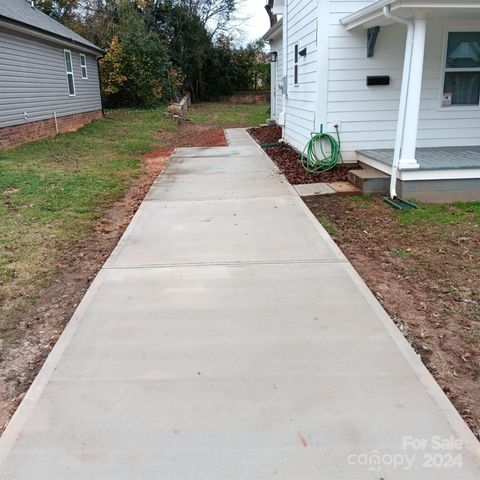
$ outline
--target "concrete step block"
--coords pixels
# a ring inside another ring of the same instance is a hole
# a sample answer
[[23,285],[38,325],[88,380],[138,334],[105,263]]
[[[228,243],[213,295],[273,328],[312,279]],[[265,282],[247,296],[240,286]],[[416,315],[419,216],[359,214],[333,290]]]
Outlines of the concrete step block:
[[383,194],[388,192],[390,179],[389,175],[372,168],[367,167],[362,169],[350,170],[348,173],[348,180],[365,194],[374,193]]

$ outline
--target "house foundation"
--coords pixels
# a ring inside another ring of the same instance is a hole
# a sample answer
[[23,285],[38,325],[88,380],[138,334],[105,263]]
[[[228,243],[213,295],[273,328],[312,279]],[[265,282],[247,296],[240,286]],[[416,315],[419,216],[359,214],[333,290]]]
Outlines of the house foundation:
[[10,148],[32,141],[45,139],[53,137],[58,133],[72,132],[95,120],[103,117],[103,111],[97,110],[64,116],[59,116],[55,119],[54,115],[50,118],[42,120],[29,122],[0,128],[0,149]]

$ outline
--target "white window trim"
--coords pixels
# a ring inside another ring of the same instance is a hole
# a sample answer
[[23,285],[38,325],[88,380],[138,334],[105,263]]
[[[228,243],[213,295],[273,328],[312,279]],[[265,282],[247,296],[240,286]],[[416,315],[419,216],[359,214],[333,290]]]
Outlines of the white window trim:
[[[68,94],[71,98],[76,96],[76,87],[75,82],[74,71],[73,58],[70,50],[64,49],[64,60],[65,68],[67,83],[67,88]],[[73,87],[74,93],[72,94],[71,95],[68,80],[68,76],[72,74]],[[66,54],[68,52],[70,56],[70,62],[72,71],[70,72],[69,73],[67,69]]]
[[[82,79],[87,80],[88,80],[88,75],[87,60],[86,55],[81,53],[80,56],[80,67],[81,71]],[[83,74],[83,69],[85,69],[85,77]],[[82,64],[82,59],[84,62],[84,64]]]
[[444,27],[443,37],[443,44],[441,62],[441,73],[439,94],[437,111],[449,111],[453,110],[458,111],[465,111],[474,110],[476,111],[480,109],[480,97],[479,100],[479,105],[452,105],[448,107],[442,107],[442,102],[445,84],[445,77],[447,72],[480,72],[480,68],[446,68],[448,45],[448,40],[450,32],[480,32],[480,27],[458,27],[452,26],[450,27]]

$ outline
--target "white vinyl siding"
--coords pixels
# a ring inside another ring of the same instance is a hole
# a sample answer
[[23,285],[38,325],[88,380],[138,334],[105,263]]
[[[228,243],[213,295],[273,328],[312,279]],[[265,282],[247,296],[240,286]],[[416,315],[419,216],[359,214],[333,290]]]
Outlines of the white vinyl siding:
[[[284,133],[285,139],[294,147],[299,150],[303,150],[310,137],[311,132],[315,131],[315,120],[317,100],[317,35],[318,17],[317,13],[319,0],[291,0],[288,4],[288,43],[287,48],[288,56],[287,60],[288,80],[288,88],[287,111]],[[299,56],[297,65],[298,71],[298,84],[294,85],[295,55],[295,45],[298,45],[298,50],[307,49],[306,56]]]
[[[341,18],[373,2],[332,0],[330,4],[329,27],[329,61],[327,103],[327,125],[341,121],[342,149],[346,160],[355,160],[355,150],[394,147],[406,36],[406,28],[399,25],[381,27],[373,58],[367,58],[366,29],[348,31],[338,22]],[[478,145],[480,136],[480,122],[479,109],[475,107],[459,107],[441,108],[444,82],[443,73],[445,58],[444,45],[446,28],[454,32],[455,26],[449,25],[447,20],[435,20],[427,18],[427,36],[418,139],[418,147],[429,147]],[[392,78],[389,86],[366,87],[366,75],[388,75]],[[463,28],[474,27],[476,22],[465,20],[460,22]]]
[[271,109],[272,113],[272,117],[278,120],[279,114],[282,110],[283,106],[282,93],[280,86],[282,82],[283,68],[283,61],[282,38],[283,37],[279,36],[270,44],[270,50],[277,52],[277,61],[272,64],[272,70],[275,70],[276,76],[272,75],[272,107]]
[[[53,118],[53,111],[59,116],[63,116],[102,109],[96,59],[94,55],[86,54],[86,59],[89,76],[89,82],[76,82],[76,97],[69,96],[63,48],[53,44],[41,42],[37,39],[1,28],[0,36],[0,127],[25,123],[24,112],[28,113],[28,121],[35,121]],[[73,70],[75,78],[81,78],[80,64],[78,60],[78,53],[72,48],[72,58],[77,59],[73,64]]]
[[88,74],[86,57],[84,54],[80,54],[80,64],[82,79],[88,79]]

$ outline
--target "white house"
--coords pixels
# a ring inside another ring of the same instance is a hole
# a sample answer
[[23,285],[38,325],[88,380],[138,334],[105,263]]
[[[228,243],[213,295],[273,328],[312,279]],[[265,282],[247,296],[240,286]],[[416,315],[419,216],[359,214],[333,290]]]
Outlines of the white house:
[[405,197],[428,201],[480,200],[480,1],[414,0],[274,0],[273,11],[282,17],[264,36],[273,51],[272,61],[272,115],[283,128],[285,141],[302,151],[312,132],[324,131],[333,132],[335,124],[339,126],[344,161],[359,161],[363,167],[394,175],[392,192]]

